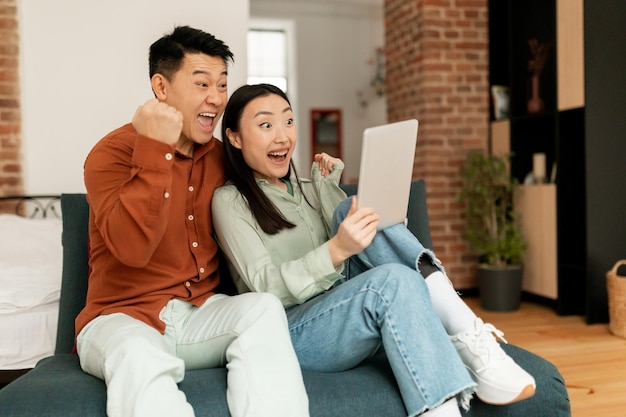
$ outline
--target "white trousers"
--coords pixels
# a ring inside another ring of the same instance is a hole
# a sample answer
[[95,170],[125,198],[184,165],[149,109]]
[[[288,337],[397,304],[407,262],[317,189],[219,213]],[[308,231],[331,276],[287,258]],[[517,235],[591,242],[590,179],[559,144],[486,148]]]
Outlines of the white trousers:
[[78,335],[77,346],[82,370],[105,381],[107,388],[107,416],[112,417],[144,417],[172,416],[181,417],[194,416],[194,411],[176,384],[183,379],[185,370],[227,366],[227,400],[231,416],[278,417],[308,417],[308,400],[299,364],[291,342],[283,306],[275,296],[264,293],[247,293],[235,296],[215,295],[200,307],[178,300],[171,300],[161,312],[161,318],[166,324],[165,336],[149,325],[121,313],[100,316],[90,322]]

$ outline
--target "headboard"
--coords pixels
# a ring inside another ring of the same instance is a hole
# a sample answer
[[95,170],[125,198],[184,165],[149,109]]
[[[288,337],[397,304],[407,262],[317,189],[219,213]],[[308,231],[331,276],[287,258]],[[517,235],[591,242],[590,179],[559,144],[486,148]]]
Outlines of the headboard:
[[0,196],[0,213],[8,213],[17,215],[22,217],[33,218],[46,218],[50,217],[61,218],[60,205],[60,195],[9,195],[7,196]]

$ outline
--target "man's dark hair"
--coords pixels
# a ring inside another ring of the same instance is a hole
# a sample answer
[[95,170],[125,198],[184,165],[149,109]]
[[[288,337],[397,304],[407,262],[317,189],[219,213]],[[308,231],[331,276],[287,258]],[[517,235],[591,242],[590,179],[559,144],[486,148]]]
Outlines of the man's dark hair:
[[200,53],[215,57],[221,57],[227,66],[229,62],[234,62],[234,57],[228,46],[222,41],[210,34],[198,29],[192,28],[188,26],[180,26],[175,28],[172,33],[164,36],[152,44],[149,51],[149,74],[151,79],[154,74],[160,73],[167,79],[171,81],[171,77],[180,69],[184,58],[187,53]]

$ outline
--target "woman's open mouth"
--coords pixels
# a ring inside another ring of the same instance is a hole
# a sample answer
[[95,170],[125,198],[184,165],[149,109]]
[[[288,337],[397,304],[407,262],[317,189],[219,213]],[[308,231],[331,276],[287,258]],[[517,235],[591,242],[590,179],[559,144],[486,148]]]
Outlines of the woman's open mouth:
[[270,159],[274,162],[284,162],[286,159],[288,153],[287,149],[283,151],[269,152],[268,155],[269,159]]

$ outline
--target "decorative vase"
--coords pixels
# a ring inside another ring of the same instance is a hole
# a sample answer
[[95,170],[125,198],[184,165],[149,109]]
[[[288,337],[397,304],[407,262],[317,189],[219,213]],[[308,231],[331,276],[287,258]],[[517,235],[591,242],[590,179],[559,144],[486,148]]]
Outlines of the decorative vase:
[[527,104],[527,108],[529,113],[538,113],[544,110],[544,103],[539,94],[540,87],[539,76],[538,74],[533,74],[531,78],[530,95]]
[[478,285],[481,304],[482,308],[489,311],[514,311],[519,309],[521,299],[522,287],[522,265],[513,265],[501,268],[484,265],[479,265],[477,272]]

